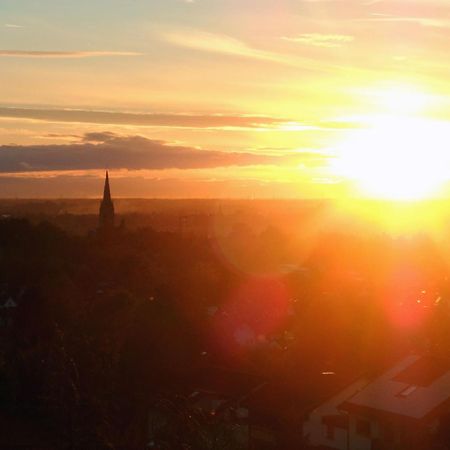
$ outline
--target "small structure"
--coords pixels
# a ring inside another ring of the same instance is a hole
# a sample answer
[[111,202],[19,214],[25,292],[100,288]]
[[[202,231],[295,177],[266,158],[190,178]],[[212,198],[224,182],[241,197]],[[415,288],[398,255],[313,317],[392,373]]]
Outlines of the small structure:
[[12,297],[8,297],[4,302],[0,303],[0,308],[4,309],[15,308],[17,307],[17,302]]
[[12,326],[14,322],[14,315],[27,290],[25,287],[15,288],[10,287],[7,283],[0,286],[0,328],[4,329]]

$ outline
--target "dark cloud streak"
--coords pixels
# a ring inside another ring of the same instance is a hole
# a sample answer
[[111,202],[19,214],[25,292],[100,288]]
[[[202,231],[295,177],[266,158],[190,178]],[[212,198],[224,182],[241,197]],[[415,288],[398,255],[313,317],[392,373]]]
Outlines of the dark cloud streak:
[[51,122],[88,123],[95,124],[149,126],[174,127],[212,128],[217,127],[240,127],[257,128],[267,126],[274,126],[288,122],[288,120],[278,118],[258,116],[232,115],[221,115],[171,114],[116,112],[84,110],[62,109],[41,109],[6,107],[0,107],[0,117],[22,119],[27,119]]
[[138,56],[142,54],[135,52],[113,51],[41,51],[19,50],[5,50],[0,49],[0,57],[8,57],[31,58],[85,58],[105,56]]
[[192,147],[171,145],[164,141],[151,140],[140,136],[121,136],[108,132],[103,133],[86,133],[78,143],[47,145],[6,145],[0,146],[0,173],[21,173],[51,171],[92,170],[108,168],[113,169],[126,169],[130,170],[195,169],[272,164],[283,164],[292,159],[286,156],[277,156],[251,153],[247,152],[228,152],[209,150],[203,150]]

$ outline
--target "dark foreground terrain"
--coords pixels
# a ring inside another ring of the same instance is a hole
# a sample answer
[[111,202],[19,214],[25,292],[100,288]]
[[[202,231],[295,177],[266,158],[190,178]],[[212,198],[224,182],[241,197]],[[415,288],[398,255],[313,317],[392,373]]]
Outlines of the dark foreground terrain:
[[[333,216],[325,203],[126,201],[117,201],[117,228],[104,233],[96,230],[98,201],[5,201],[0,203],[0,357],[0,448],[240,449],[307,449],[309,441],[302,431],[304,421],[317,405],[361,376],[374,377],[409,352],[424,352],[447,361],[450,334],[448,262],[448,239],[437,240],[424,233],[393,236],[373,226]],[[447,432],[436,433],[436,448],[449,448]]]

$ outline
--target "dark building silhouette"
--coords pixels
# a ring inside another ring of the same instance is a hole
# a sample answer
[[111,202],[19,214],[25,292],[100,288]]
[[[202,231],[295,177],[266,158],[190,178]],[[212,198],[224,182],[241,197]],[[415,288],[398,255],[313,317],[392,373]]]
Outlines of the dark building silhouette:
[[115,215],[114,210],[114,206],[111,197],[109,181],[109,175],[107,170],[106,175],[105,181],[103,198],[100,206],[99,219],[99,229],[110,229],[114,228],[114,217]]

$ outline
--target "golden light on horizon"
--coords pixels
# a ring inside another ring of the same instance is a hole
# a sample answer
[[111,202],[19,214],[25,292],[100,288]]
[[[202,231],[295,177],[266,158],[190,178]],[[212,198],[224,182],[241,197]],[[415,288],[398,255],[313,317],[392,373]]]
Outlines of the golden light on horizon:
[[364,129],[352,131],[337,149],[335,158],[330,165],[332,173],[353,183],[361,195],[374,198],[398,200],[416,200],[439,196],[445,184],[450,178],[450,153],[448,149],[450,142],[450,128],[448,123],[423,117],[417,114],[430,103],[430,97],[414,90],[404,88],[394,91],[381,91],[376,95],[384,105],[385,114],[368,116],[364,118],[369,127]]

